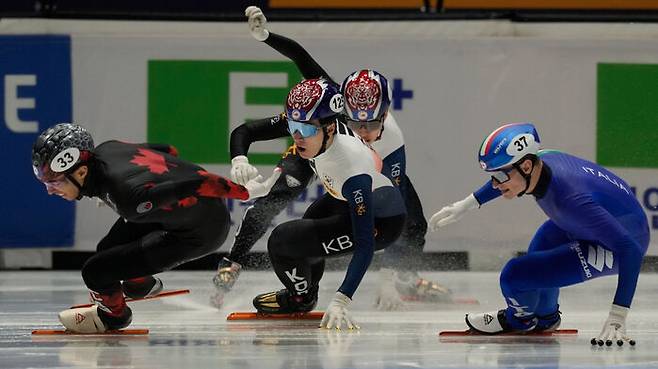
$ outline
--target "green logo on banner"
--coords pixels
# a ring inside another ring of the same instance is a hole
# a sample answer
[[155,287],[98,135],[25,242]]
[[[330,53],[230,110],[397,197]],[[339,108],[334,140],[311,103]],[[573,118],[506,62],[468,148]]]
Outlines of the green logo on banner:
[[597,162],[602,165],[616,167],[658,168],[658,64],[615,64],[599,63],[597,71]]
[[[232,61],[193,61],[153,60],[148,62],[148,120],[147,137],[149,142],[160,142],[173,144],[178,148],[185,159],[202,164],[230,164],[229,142],[231,130],[247,120],[273,116],[283,111],[287,93],[302,77],[292,62]],[[250,161],[256,164],[276,164],[288,144],[282,140],[281,149],[271,153],[249,153]]]

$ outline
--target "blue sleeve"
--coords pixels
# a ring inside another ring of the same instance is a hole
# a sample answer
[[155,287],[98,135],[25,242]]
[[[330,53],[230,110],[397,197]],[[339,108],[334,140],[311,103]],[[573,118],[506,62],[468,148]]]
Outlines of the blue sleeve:
[[372,178],[366,174],[361,174],[348,179],[343,186],[342,190],[342,194],[347,200],[349,208],[352,226],[352,231],[354,246],[354,251],[344,281],[337,290],[351,298],[358,287],[372,260],[374,252],[374,214],[371,197],[372,191]]
[[638,243],[620,223],[605,209],[597,203],[587,194],[578,194],[564,199],[565,203],[571,205],[570,219],[565,219],[583,230],[583,235],[588,235],[590,240],[598,242],[613,252],[614,258],[618,261],[619,269],[617,288],[613,303],[621,306],[630,307],[635,292],[643,256],[642,249]]
[[503,194],[500,191],[494,188],[491,181],[488,181],[479,189],[473,193],[474,196],[480,205],[481,206],[490,201],[497,198]]
[[403,199],[406,199],[407,193],[406,168],[406,160],[405,149],[404,145],[399,148],[387,156],[383,160],[382,174],[389,178],[395,186],[399,188]]

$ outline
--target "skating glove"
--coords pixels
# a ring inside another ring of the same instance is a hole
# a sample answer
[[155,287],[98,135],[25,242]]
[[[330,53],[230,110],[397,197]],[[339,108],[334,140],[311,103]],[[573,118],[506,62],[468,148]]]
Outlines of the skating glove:
[[479,207],[479,204],[474,195],[470,194],[469,196],[448,206],[446,206],[432,216],[429,222],[430,229],[433,231],[437,231],[441,227],[455,222],[461,219],[465,214],[469,210],[475,209]]
[[626,318],[630,308],[625,307],[613,304],[609,313],[609,315],[598,337],[591,340],[592,345],[597,344],[602,347],[604,343],[608,346],[610,346],[615,342],[619,346],[623,345],[624,341],[629,342],[630,345],[635,345],[635,341],[629,338],[626,334]]
[[248,18],[248,23],[250,31],[252,35],[257,41],[262,41],[266,40],[269,36],[269,32],[266,27],[267,20],[263,13],[261,9],[255,6],[250,6],[245,9],[245,14]]
[[336,292],[335,296],[327,307],[320,325],[320,328],[335,329],[339,330],[343,327],[350,329],[358,329],[360,328],[351,317],[347,308],[352,300],[347,296],[340,292]]
[[257,177],[258,175],[258,170],[253,166],[249,162],[247,156],[240,155],[235,157],[231,161],[232,166],[231,169],[231,177],[233,181],[239,184],[244,185],[249,181]]
[[273,172],[272,176],[264,180],[262,176],[260,175],[253,179],[248,181],[244,186],[248,191],[249,195],[248,201],[267,195],[271,189],[278,179],[281,173],[281,169],[278,167],[276,167]]

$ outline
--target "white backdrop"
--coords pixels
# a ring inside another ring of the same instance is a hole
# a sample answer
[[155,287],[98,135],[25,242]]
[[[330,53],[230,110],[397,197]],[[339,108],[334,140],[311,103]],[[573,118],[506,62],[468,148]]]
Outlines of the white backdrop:
[[[563,150],[594,161],[596,146],[596,65],[601,62],[656,63],[658,58],[658,25],[582,24],[521,24],[493,21],[474,22],[270,23],[270,30],[298,40],[336,80],[341,81],[349,72],[364,67],[376,68],[390,79],[402,78],[405,89],[413,90],[414,98],[403,101],[403,109],[394,112],[406,137],[409,174],[421,197],[427,217],[444,205],[462,198],[480,186],[487,178],[480,170],[476,160],[476,151],[482,139],[502,122],[532,121],[536,124],[545,147]],[[142,142],[146,136],[147,102],[147,61],[160,59],[201,60],[285,60],[277,52],[251,38],[245,24],[59,21],[27,20],[3,20],[0,24],[0,33],[51,33],[72,35],[73,118],[88,125],[98,143],[113,138]],[[545,218],[530,198],[511,201],[500,200],[474,212],[460,222],[428,236],[426,251],[468,250],[480,256],[470,259],[475,267],[486,257],[505,259],[513,251],[524,250],[535,229]],[[78,206],[75,249],[91,250],[116,218],[108,208],[98,209],[92,201],[82,201]],[[618,172],[639,188],[658,187],[658,170],[623,169]],[[228,176],[229,166],[206,166],[211,170]],[[658,245],[653,241],[649,253],[658,255]],[[242,207],[236,207],[232,217],[239,220]],[[266,249],[261,241],[255,250]],[[264,113],[261,108],[249,115]],[[273,106],[272,115],[281,110]]]

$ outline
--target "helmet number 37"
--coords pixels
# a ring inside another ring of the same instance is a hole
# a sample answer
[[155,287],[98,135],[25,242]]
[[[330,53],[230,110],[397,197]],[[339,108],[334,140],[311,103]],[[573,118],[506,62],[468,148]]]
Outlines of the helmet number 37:
[[528,145],[527,140],[525,136],[521,136],[521,137],[514,142],[514,143],[517,147],[517,151],[523,151],[526,147],[527,149]]

